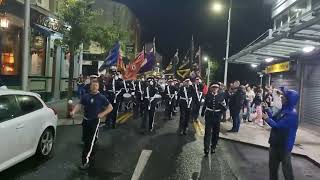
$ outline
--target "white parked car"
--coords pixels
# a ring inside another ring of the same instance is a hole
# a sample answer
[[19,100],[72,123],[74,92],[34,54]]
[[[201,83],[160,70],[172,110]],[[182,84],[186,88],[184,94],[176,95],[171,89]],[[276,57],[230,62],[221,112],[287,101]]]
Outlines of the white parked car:
[[52,153],[56,132],[57,120],[57,116],[56,112],[45,104],[38,94],[29,92],[20,91],[5,89],[0,89],[0,172],[36,154],[38,156],[42,158],[48,158]]

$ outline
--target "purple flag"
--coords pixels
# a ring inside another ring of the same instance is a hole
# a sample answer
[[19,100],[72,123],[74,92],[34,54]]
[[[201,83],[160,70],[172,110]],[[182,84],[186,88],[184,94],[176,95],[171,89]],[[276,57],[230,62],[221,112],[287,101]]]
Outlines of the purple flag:
[[143,64],[139,72],[140,73],[144,73],[150,71],[152,71],[154,66],[156,62],[156,60],[153,50],[152,51],[147,53],[146,55],[146,59],[145,61],[147,62],[143,63]]

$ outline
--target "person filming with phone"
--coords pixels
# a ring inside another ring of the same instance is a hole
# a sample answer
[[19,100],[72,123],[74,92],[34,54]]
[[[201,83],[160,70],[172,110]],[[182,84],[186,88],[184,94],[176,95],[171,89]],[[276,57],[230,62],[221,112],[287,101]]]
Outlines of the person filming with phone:
[[269,142],[270,146],[269,155],[269,166],[270,180],[278,180],[278,171],[280,163],[281,163],[284,176],[286,180],[293,180],[294,178],[292,167],[291,158],[291,152],[293,148],[295,142],[297,129],[298,129],[298,115],[295,107],[299,99],[299,95],[296,91],[281,87],[280,90],[281,94],[282,106],[281,110],[275,114],[272,114],[271,110],[265,108],[264,110],[263,117],[264,121],[270,125],[272,129],[270,135]]

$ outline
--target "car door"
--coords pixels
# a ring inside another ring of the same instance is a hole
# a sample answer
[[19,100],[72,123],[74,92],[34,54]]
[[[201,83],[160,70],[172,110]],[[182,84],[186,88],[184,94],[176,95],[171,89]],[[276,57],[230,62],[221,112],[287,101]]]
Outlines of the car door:
[[20,139],[21,148],[26,152],[30,152],[34,146],[38,143],[39,135],[41,128],[43,122],[46,116],[44,111],[43,110],[43,105],[36,97],[28,95],[16,95],[17,100],[19,107],[20,105],[21,113],[21,117],[23,120],[20,125],[23,127],[21,130],[22,137]]
[[0,97],[0,150],[0,166],[1,166],[6,162],[8,163],[9,160],[11,160],[20,154],[21,152],[19,148],[19,141],[20,133],[19,135],[20,130],[19,123],[21,120],[18,116],[20,110],[18,106],[15,98],[14,95],[3,95],[1,96]]

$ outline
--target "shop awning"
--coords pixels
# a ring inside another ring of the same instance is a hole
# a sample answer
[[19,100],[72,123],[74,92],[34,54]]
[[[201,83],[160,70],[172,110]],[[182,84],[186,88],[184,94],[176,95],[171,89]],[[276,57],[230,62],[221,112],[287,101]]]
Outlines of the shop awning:
[[320,14],[313,11],[294,21],[290,23],[287,27],[283,27],[279,30],[269,30],[261,36],[238,53],[234,55],[229,58],[229,62],[232,63],[259,64],[264,63],[267,58],[272,58],[275,60],[288,60],[291,56],[299,55],[303,53],[303,49],[307,47],[315,47],[316,49],[320,49]]

